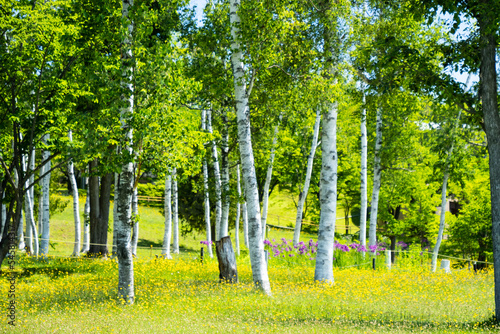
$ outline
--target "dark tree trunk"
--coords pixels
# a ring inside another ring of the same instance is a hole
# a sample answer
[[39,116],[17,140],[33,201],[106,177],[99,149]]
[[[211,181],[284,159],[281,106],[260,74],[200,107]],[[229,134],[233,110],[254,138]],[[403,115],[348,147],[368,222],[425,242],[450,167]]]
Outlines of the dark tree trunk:
[[227,236],[222,238],[218,241],[216,241],[216,252],[219,265],[220,276],[220,282],[234,283],[238,282],[237,268],[235,254],[232,245],[230,237]]
[[[0,266],[1,266],[9,251],[9,246],[10,248],[11,241],[9,237],[9,230],[17,231],[18,226],[14,226],[14,228],[10,228],[11,224],[15,224],[16,218],[11,221],[12,215],[12,210],[14,206],[14,199],[12,199],[10,203],[9,208],[6,213],[5,227],[2,234],[2,238],[0,242]],[[1,275],[1,271],[0,269],[0,273]]]
[[494,23],[495,17],[495,12],[487,11],[488,5],[484,2],[484,9],[478,19],[480,30],[480,55],[481,59],[480,70],[480,90],[484,122],[484,126],[487,138],[489,155],[491,200],[493,254],[494,268],[495,296],[495,313],[496,319],[500,319],[500,168],[497,167],[500,165],[500,117],[498,109],[497,90],[496,57],[496,28]]
[[[112,178],[112,173],[101,176],[101,183],[99,187],[99,180],[97,176],[93,176],[89,177],[89,189],[90,217],[90,245],[88,253],[89,256],[105,256],[108,254],[107,243],[108,223],[109,219],[110,197]],[[97,160],[93,160],[89,166],[90,172],[93,173],[97,167]]]

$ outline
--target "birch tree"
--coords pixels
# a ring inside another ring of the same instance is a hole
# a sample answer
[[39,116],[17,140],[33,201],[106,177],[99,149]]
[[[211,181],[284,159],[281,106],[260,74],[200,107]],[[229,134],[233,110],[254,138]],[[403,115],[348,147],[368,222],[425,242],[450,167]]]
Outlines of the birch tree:
[[177,169],[174,167],[172,170],[172,180],[173,178],[172,187],[172,191],[173,197],[172,195],[173,207],[172,213],[173,219],[173,254],[179,254],[179,226],[178,203],[178,198],[177,173]]
[[[50,152],[46,148],[42,154],[42,160],[46,162],[43,171],[44,176],[41,181],[42,183],[41,210],[41,234],[40,251],[40,255],[44,257],[48,255],[49,247],[50,229],[49,204],[50,170],[51,166],[50,157]],[[48,140],[50,139],[50,135],[46,134],[42,139],[42,143],[46,145]]]
[[277,143],[279,124],[274,127],[274,132],[271,150],[269,157],[269,159],[266,176],[263,192],[262,216],[261,220],[262,224],[262,235],[264,239],[266,235],[266,225],[268,210],[269,194],[269,190],[271,182],[273,166],[275,156],[275,152]]
[[26,235],[29,249],[32,255],[38,256],[39,251],[38,236],[38,232],[36,227],[36,223],[34,217],[34,187],[30,185],[34,184],[35,155],[35,151],[33,148],[29,154],[31,154],[31,160],[26,156],[24,157],[25,159],[24,163],[26,164],[28,173],[31,174],[25,185],[28,190],[25,197],[26,229]]
[[[84,207],[84,212],[83,233],[83,241],[82,246],[81,253],[86,253],[89,251],[90,247],[90,223],[89,219],[90,215],[90,205],[89,184],[87,180],[87,185],[86,189],[87,189],[86,199]],[[112,253],[116,254],[116,250]],[[115,191],[115,197],[116,195],[116,189]],[[116,208],[116,203],[115,206]]]
[[377,241],[376,231],[377,225],[377,218],[378,206],[381,183],[382,170],[381,163],[380,152],[382,145],[382,127],[383,123],[382,118],[382,108],[377,108],[376,129],[376,135],[374,153],[374,164],[373,181],[373,185],[371,205],[370,219],[369,240],[369,245],[372,246],[376,245]]
[[171,259],[170,248],[171,235],[172,225],[172,203],[171,199],[172,185],[171,176],[168,172],[165,177],[164,207],[165,223],[163,242],[162,250],[162,254],[165,259]]
[[[123,164],[120,174],[119,191],[116,203],[117,207],[117,254],[119,267],[118,290],[119,298],[128,304],[133,304],[134,300],[134,281],[133,260],[130,242],[131,230],[130,226],[131,216],[131,202],[133,190],[134,171],[133,166],[133,162],[130,161]],[[128,123],[133,111],[134,102],[132,80],[133,58],[131,45],[134,26],[128,13],[133,5],[133,0],[122,0],[122,17],[126,30],[122,36],[121,45],[121,62],[122,80],[121,84],[126,94],[123,101],[124,105],[120,113],[120,117],[125,134],[124,148],[122,146],[121,152],[132,156],[132,128]]]
[[[211,245],[212,244],[211,229],[210,206],[210,201],[208,181],[208,172],[207,159],[204,155],[203,162],[203,176],[204,188],[203,186],[204,192],[204,214],[205,220],[206,238],[209,257],[213,258],[213,253]],[[201,123],[202,131],[206,131],[207,128],[206,123],[206,116],[207,112],[204,108],[201,113],[202,117]]]
[[307,165],[306,172],[303,189],[299,196],[299,200],[297,206],[296,220],[295,224],[293,241],[294,245],[298,244],[300,241],[300,235],[302,224],[303,214],[303,210],[306,198],[308,193],[311,177],[313,166],[314,158],[317,147],[321,116],[320,108],[316,108],[316,118],[313,130],[313,135],[310,152],[307,161]]
[[224,237],[229,235],[228,229],[229,223],[230,195],[230,188],[229,183],[230,179],[229,170],[229,134],[228,123],[227,108],[223,107],[222,112],[222,120],[223,126],[222,133],[221,156],[221,200],[222,204],[221,217],[221,224],[220,231],[219,240]]
[[139,234],[139,219],[138,202],[137,187],[134,187],[132,199],[132,204],[133,226],[133,231],[132,240],[131,242],[132,254],[137,257],[137,246]]
[[[218,156],[217,147],[214,140],[213,140],[211,145],[212,151],[214,175],[215,187],[216,202],[215,217],[215,239],[216,241],[220,240],[222,212],[222,198],[221,180],[219,164],[218,160]],[[213,134],[212,123],[212,112],[209,108],[207,111],[207,129],[209,134]]]
[[261,231],[260,207],[251,138],[250,115],[248,100],[251,91],[251,87],[247,90],[245,79],[245,72],[243,66],[243,59],[240,30],[239,26],[241,21],[238,12],[240,4],[237,0],[230,0],[230,12],[231,34],[232,39],[231,48],[231,60],[234,79],[234,88],[236,105],[238,128],[238,137],[240,153],[247,204],[249,236],[249,247],[252,271],[253,275],[253,280],[257,288],[261,289],[266,294],[271,295],[271,289],[268,276],[267,267],[264,255],[263,242]]
[[[79,256],[80,246],[81,229],[79,207],[79,197],[78,190],[74,174],[74,169],[73,162],[71,159],[68,164],[68,174],[72,190],[73,200],[73,210],[75,229],[75,238],[73,252],[72,256]],[[69,129],[68,134],[69,141],[72,142],[72,131]]]
[[241,212],[240,207],[241,209],[240,200],[241,196],[240,175],[240,170],[239,165],[238,163],[236,167],[237,179],[237,193],[238,199],[236,203],[236,209],[235,230],[235,241],[236,253],[239,257],[240,253],[240,245],[239,232],[240,218]]
[[459,123],[462,111],[463,110],[459,109],[458,115],[451,133],[451,143],[448,150],[445,163],[443,175],[443,179],[441,191],[440,221],[439,229],[438,234],[435,245],[433,251],[431,265],[431,269],[435,273],[437,264],[437,259],[442,240],[443,235],[445,226],[445,216],[447,199],[447,191],[448,181],[450,174],[450,161],[453,153],[455,137]]
[[322,150],[322,161],[320,185],[320,204],[321,208],[318,232],[318,246],[314,279],[318,281],[333,283],[333,249],[336,217],[337,195],[337,169],[338,165],[337,144],[337,117],[341,88],[339,81],[339,67],[341,63],[341,55],[345,46],[345,41],[341,35],[343,29],[341,24],[342,16],[349,12],[349,3],[340,3],[333,5],[329,3],[322,3],[323,12],[319,17],[322,27],[322,39],[324,44],[322,57],[323,61],[322,78],[330,89],[329,93],[333,96],[324,99],[325,113],[323,117],[322,136],[321,146]]
[[367,211],[368,205],[367,190],[368,186],[367,163],[367,155],[368,149],[367,138],[366,115],[366,99],[363,91],[363,103],[361,111],[361,123],[360,127],[361,137],[361,174],[360,172],[361,180],[361,189],[360,222],[360,244],[366,248],[366,231]]

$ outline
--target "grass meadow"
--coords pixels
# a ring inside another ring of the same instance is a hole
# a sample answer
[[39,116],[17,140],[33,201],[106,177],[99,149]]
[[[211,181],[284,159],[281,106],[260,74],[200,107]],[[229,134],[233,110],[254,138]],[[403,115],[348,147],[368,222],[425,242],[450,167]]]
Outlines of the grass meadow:
[[[69,258],[73,245],[60,241],[71,241],[73,228],[71,209],[68,207],[64,212],[52,218],[51,238],[55,240],[48,259],[41,260],[19,254],[16,266],[16,327],[9,326],[5,316],[0,323],[1,333],[217,333],[234,332],[263,333],[294,333],[300,331],[316,333],[425,333],[499,332],[500,327],[492,322],[494,304],[493,272],[474,273],[468,270],[453,270],[450,274],[429,272],[427,264],[421,265],[414,261],[406,265],[402,261],[388,271],[382,264],[372,271],[370,265],[334,269],[335,284],[314,283],[314,261],[307,258],[270,257],[268,269],[273,293],[271,297],[264,296],[254,290],[248,252],[243,248],[237,260],[239,284],[222,284],[218,282],[218,265],[216,260],[206,257],[201,264],[199,254],[203,234],[191,234],[181,238],[181,254],[174,254],[173,261],[156,258],[163,233],[163,218],[157,209],[141,207],[141,248],[134,264],[136,301],[134,305],[126,306],[117,301],[117,279],[118,265],[115,259]],[[7,309],[9,284],[5,276],[11,272],[4,270],[0,284],[0,308]],[[272,229],[269,234],[269,239],[292,238],[292,231]],[[274,214],[286,217],[287,210],[278,205],[283,211]],[[315,239],[314,235],[303,235],[304,240]]]

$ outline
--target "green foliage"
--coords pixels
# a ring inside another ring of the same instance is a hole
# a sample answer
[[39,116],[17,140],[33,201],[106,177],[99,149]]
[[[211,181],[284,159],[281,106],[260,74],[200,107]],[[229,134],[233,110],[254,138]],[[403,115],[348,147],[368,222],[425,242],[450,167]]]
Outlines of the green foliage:
[[457,196],[460,200],[460,208],[458,216],[449,219],[447,231],[449,238],[445,244],[445,251],[456,256],[483,261],[491,261],[493,248],[491,230],[492,226],[491,213],[491,205],[489,183],[489,174],[485,166],[487,162],[484,158],[478,161],[480,165],[479,170],[474,177],[467,182],[465,188]]

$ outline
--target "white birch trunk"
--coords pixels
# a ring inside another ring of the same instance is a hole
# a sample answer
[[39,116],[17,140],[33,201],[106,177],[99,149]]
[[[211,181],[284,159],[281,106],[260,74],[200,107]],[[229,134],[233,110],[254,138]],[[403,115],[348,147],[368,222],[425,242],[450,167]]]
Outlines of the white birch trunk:
[[[38,238],[35,220],[34,219],[33,204],[34,188],[35,187],[31,185],[34,183],[34,175],[32,174],[26,182],[26,188],[30,187],[26,193],[25,200],[26,233],[26,237],[28,242],[28,246],[31,254],[35,254],[35,252],[38,257]],[[31,153],[31,158],[26,161],[28,171],[29,171],[31,174],[35,167],[35,150],[34,147]],[[36,246],[35,248],[34,243]]]
[[447,185],[449,177],[449,167],[452,154],[454,146],[454,138],[455,132],[458,126],[461,115],[461,109],[459,112],[452,135],[451,141],[451,145],[448,152],[447,156],[445,169],[443,178],[442,191],[441,201],[440,222],[439,230],[435,246],[433,250],[432,260],[431,262],[432,272],[435,272],[437,267],[437,259],[444,231],[445,225],[445,209],[447,201]]
[[28,191],[25,196],[25,207],[30,208],[32,209],[26,210],[26,223],[29,227],[26,231],[30,230],[31,231],[31,235],[34,236],[33,241],[29,240],[30,244],[30,250],[32,254],[33,255],[37,257],[38,257],[39,253],[38,233],[36,225],[33,214],[33,207],[32,198],[30,192]]
[[249,245],[248,228],[248,216],[246,200],[245,201],[242,205],[242,214],[244,239],[244,243],[247,248],[248,249],[249,249]]
[[240,214],[241,216],[240,209],[240,204],[239,200],[241,197],[240,176],[239,164],[237,164],[236,173],[237,171],[237,191],[238,199],[236,205],[236,211],[235,232],[235,241],[236,253],[239,257],[240,253],[240,249],[239,232]]
[[[17,232],[18,240],[18,249],[20,250],[24,250],[26,246],[24,239],[24,219],[23,210],[21,210],[21,214]],[[22,158],[21,161],[21,166],[22,172],[21,176],[25,172],[26,168],[25,167],[24,158]],[[19,177],[16,172],[14,177]],[[16,181],[16,187],[18,182],[18,178]],[[22,140],[22,135],[21,138]]]
[[[207,247],[209,256],[213,259],[213,253],[211,245],[212,243],[211,229],[210,208],[209,190],[208,179],[208,173],[207,160],[206,155],[203,159],[203,166],[204,188],[204,206],[205,214],[206,236],[206,240],[208,243]],[[206,131],[207,126],[206,125],[206,110],[202,110],[202,131]]]
[[277,141],[278,131],[279,127],[277,124],[274,129],[274,135],[270,154],[268,167],[266,175],[266,178],[263,191],[262,218],[261,216],[262,228],[262,233],[263,239],[265,239],[266,233],[266,228],[268,208],[269,196],[269,191],[272,175],[273,166]]
[[172,199],[173,205],[172,209],[173,227],[173,254],[179,254],[179,230],[178,207],[178,194],[177,179],[176,168],[173,168],[172,175],[173,179],[172,186]]
[[[222,215],[222,207],[221,180],[217,148],[215,141],[212,141],[212,153],[214,161],[213,163],[214,167],[215,192],[216,196],[216,201],[215,224],[215,239],[216,241],[220,240],[220,236]],[[207,110],[207,129],[210,134],[213,134],[211,118],[211,110]]]
[[230,0],[230,17],[232,41],[231,46],[231,59],[234,78],[234,83],[238,128],[238,135],[241,164],[242,162],[243,178],[245,189],[245,194],[247,203],[249,246],[250,257],[254,283],[258,289],[262,290],[265,294],[270,295],[271,291],[264,251],[264,247],[261,230],[260,207],[251,138],[251,131],[248,101],[248,95],[246,88],[243,65],[242,61],[243,57],[240,42],[239,29],[240,19],[238,13],[239,2],[236,0]]
[[116,256],[117,246],[117,237],[116,233],[117,219],[118,221],[117,210],[116,199],[118,198],[119,182],[119,177],[118,173],[114,173],[115,180],[114,181],[115,186],[114,189],[113,211],[113,241],[112,252],[112,256]]
[[229,184],[230,180],[229,171],[229,166],[228,127],[227,112],[224,107],[223,116],[223,128],[221,151],[221,178],[222,196],[221,225],[220,229],[219,240],[224,237],[229,235],[229,231],[228,228],[229,224],[228,220],[229,218],[230,200],[230,189]]
[[440,223],[439,230],[436,243],[433,251],[431,264],[432,272],[436,272],[437,259],[445,225],[445,215],[447,198],[446,194],[447,190],[447,185],[449,174],[448,166],[446,166],[443,179],[442,189],[441,204],[440,219]]
[[319,132],[321,116],[320,109],[317,107],[315,123],[313,132],[313,136],[310,153],[307,160],[307,165],[303,191],[300,193],[297,207],[296,220],[294,231],[294,235],[293,242],[296,246],[300,241],[301,226],[302,222],[303,209],[308,193],[312,172],[314,160],[315,153],[317,148]]
[[164,236],[163,241],[162,254],[165,259],[171,259],[170,248],[171,237],[172,223],[171,196],[171,190],[172,184],[171,180],[170,169],[167,173],[165,180],[164,202],[165,222]]
[[381,161],[380,152],[382,144],[382,109],[378,107],[377,111],[376,130],[376,137],[374,155],[374,167],[373,186],[371,206],[370,220],[369,239],[369,246],[373,246],[376,245],[377,239],[376,235],[377,219],[379,196],[381,184]]
[[[50,179],[51,173],[49,172],[42,180],[42,217],[41,221],[42,231],[40,246],[40,256],[47,256],[49,249],[50,228],[49,205],[49,193]],[[50,152],[44,149],[42,156],[42,161],[48,160],[50,156]],[[44,172],[51,170],[51,163],[50,161],[45,164]],[[50,137],[49,134],[45,134],[42,141],[45,145]]]
[[361,194],[360,221],[360,244],[366,248],[366,226],[368,201],[367,192],[367,138],[366,117],[365,96],[363,92],[363,105],[361,113],[361,125],[360,127],[361,133],[361,184],[360,188]]
[[338,167],[336,139],[337,108],[336,104],[331,104],[323,119],[322,140],[322,164],[320,184],[320,205],[321,209],[320,216],[320,222],[318,232],[318,246],[316,258],[315,277],[315,281],[323,281],[333,283],[334,279],[333,274],[333,255],[334,237],[336,218],[337,194],[337,165]]
[[[134,282],[133,259],[130,242],[131,232],[131,203],[133,190],[134,170],[132,162],[127,162],[122,167],[120,175],[119,193],[115,205],[117,205],[117,222],[116,226],[117,246],[118,268],[119,273],[118,282],[118,296],[127,304],[133,304],[134,300]],[[121,85],[129,95],[125,99],[125,105],[121,110],[120,118],[122,125],[127,131],[125,139],[125,145],[121,151],[132,155],[132,128],[126,123],[133,112],[134,102],[133,88],[132,84],[133,58],[131,46],[132,40],[133,25],[129,15],[129,9],[133,4],[133,0],[122,0],[122,18],[127,25],[127,32],[121,42],[121,64],[122,78]]]
[[[79,256],[80,245],[81,233],[79,209],[79,197],[78,190],[74,174],[74,167],[71,159],[68,164],[68,170],[69,178],[71,185],[73,196],[73,207],[75,230],[75,238],[74,245],[73,256]],[[69,129],[68,134],[69,141],[72,142],[72,131]]]
[[88,180],[87,183],[87,190],[86,199],[84,207],[84,214],[83,235],[83,241],[82,246],[81,253],[85,253],[89,251],[90,245],[90,235],[89,237],[90,229],[90,214],[89,189]]
[[137,246],[139,234],[139,222],[138,218],[139,216],[138,207],[137,188],[134,188],[132,200],[132,212],[134,216],[133,236],[132,237],[132,254],[137,257]]
[[[4,227],[5,229],[6,215],[6,206],[3,204],[1,204],[2,216],[2,220],[0,226],[0,241],[1,241],[3,233]],[[5,197],[5,189],[4,191],[2,201]]]

